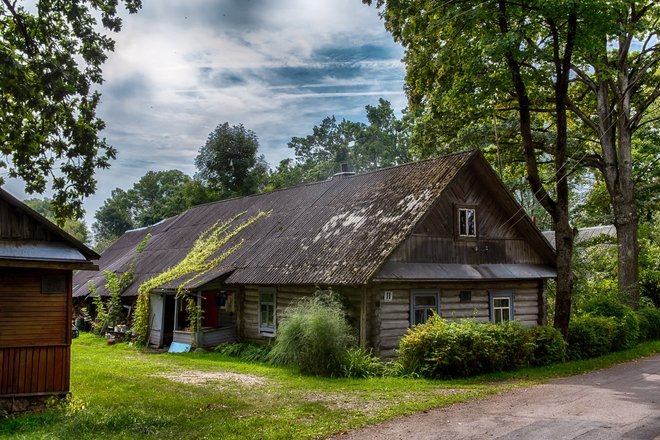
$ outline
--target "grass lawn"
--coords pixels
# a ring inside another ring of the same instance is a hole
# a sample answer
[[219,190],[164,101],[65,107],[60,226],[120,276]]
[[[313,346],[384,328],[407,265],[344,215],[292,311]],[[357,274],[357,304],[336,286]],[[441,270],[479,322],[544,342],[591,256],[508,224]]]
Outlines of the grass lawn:
[[82,333],[73,343],[71,391],[72,397],[68,404],[52,408],[42,413],[13,416],[0,421],[0,438],[25,439],[86,439],[131,438],[178,439],[207,438],[217,439],[280,438],[317,438],[379,422],[396,416],[485,396],[515,387],[529,385],[554,377],[575,374],[660,352],[660,341],[642,344],[634,349],[591,360],[490,375],[459,381],[435,381],[405,378],[333,379],[303,376],[292,369],[238,361],[214,353],[170,354],[148,354],[124,344],[108,346],[104,340]]

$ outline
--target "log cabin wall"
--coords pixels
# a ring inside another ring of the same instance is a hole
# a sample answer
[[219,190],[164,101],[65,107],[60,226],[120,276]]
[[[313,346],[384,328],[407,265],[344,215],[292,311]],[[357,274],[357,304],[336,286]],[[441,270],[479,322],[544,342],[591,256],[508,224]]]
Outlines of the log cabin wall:
[[[373,331],[372,345],[376,354],[383,358],[393,358],[401,338],[410,326],[411,304],[411,295],[413,290],[422,290],[437,291],[439,295],[439,315],[449,320],[458,320],[464,318],[471,318],[481,322],[490,321],[489,291],[494,290],[513,291],[513,312],[516,320],[527,326],[539,324],[539,292],[543,291],[543,283],[539,281],[493,281],[486,282],[383,283],[371,286],[371,297],[375,299],[372,325]],[[460,291],[471,291],[470,301],[461,302]],[[385,292],[390,292],[390,301],[385,301]]]
[[[261,334],[259,328],[259,286],[250,285],[243,288],[240,302],[239,325],[241,339],[249,341],[266,341],[273,336]],[[348,319],[351,325],[359,335],[361,325],[368,325],[374,322],[374,312],[373,301],[366,300],[365,313],[361,311],[363,306],[362,295],[367,292],[363,288],[343,287],[333,287],[345,300],[344,304],[347,309]],[[286,309],[291,303],[300,298],[312,296],[316,288],[311,286],[307,287],[285,285],[276,287],[276,325],[279,325]],[[370,346],[372,342],[374,332],[373,327],[366,327],[364,330],[366,338],[366,344]]]
[[71,328],[71,271],[16,269],[0,269],[0,398],[23,396],[62,394],[69,392]]

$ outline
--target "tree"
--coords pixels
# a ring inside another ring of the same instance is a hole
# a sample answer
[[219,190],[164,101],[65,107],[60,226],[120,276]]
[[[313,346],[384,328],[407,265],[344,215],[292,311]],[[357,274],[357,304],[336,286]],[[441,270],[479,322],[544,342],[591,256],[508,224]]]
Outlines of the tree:
[[111,195],[97,211],[95,215],[96,222],[92,226],[98,248],[104,248],[128,230],[152,225],[166,218],[177,215],[189,208],[196,205],[213,201],[218,199],[218,194],[191,177],[178,170],[149,171],[127,191],[117,188],[112,191]]
[[[598,26],[594,32],[585,32],[584,42],[572,67],[575,77],[575,89],[567,102],[570,109],[582,122],[595,142],[600,145],[600,151],[586,151],[584,155],[589,164],[601,173],[611,204],[614,224],[617,230],[618,252],[618,281],[619,293],[633,306],[639,306],[639,263],[638,220],[635,198],[635,172],[633,135],[655,125],[660,119],[660,114],[657,102],[660,97],[660,47],[658,43],[658,23],[660,19],[660,4],[652,0],[646,1],[634,0],[616,2],[599,6],[599,20],[591,24]],[[657,157],[658,148],[656,143],[655,152]]]
[[[516,117],[519,150],[525,162],[528,182],[536,198],[551,217],[556,234],[558,274],[555,307],[555,326],[567,335],[571,307],[573,232],[569,219],[569,176],[572,169],[570,150],[567,102],[572,60],[577,42],[578,18],[586,15],[586,10],[598,6],[589,2],[547,2],[531,0],[516,2],[493,0],[478,3],[462,0],[439,3],[432,1],[402,1],[393,3],[377,0],[376,5],[385,8],[382,13],[386,27],[405,48],[407,93],[411,110],[420,116],[421,125],[434,130],[425,140],[437,146],[437,139],[457,131],[470,121],[492,119],[493,113],[499,111]],[[552,181],[542,180],[542,169],[550,157],[553,166]]]
[[215,130],[209,134],[206,144],[199,149],[199,153],[195,160],[199,178],[221,194],[221,198],[249,195],[257,192],[263,184],[268,171],[264,156],[256,156],[259,145],[258,138],[254,132],[245,128],[242,124],[231,126],[226,122],[217,126]]
[[[87,227],[83,221],[68,219],[67,218],[61,226],[65,231],[75,238],[84,243],[88,243],[89,237],[89,233]],[[47,198],[41,199],[33,198],[31,199],[27,199],[23,201],[24,203],[35,211],[53,222],[55,221],[53,210],[52,200]]]
[[[50,179],[53,192],[53,213],[58,222],[69,217],[79,218],[83,214],[82,199],[94,193],[97,182],[93,176],[96,168],[108,168],[117,151],[98,135],[106,124],[95,114],[101,96],[96,86],[103,82],[101,67],[107,57],[107,52],[114,50],[114,40],[98,31],[97,16],[107,31],[118,32],[122,25],[117,9],[117,0],[85,0],[70,2],[40,0],[25,6],[17,4],[17,0],[1,0],[0,11],[0,151],[5,160],[0,160],[0,168],[6,168],[10,177],[22,178],[28,193],[43,193]],[[141,0],[124,0],[125,6],[130,13],[136,13],[141,6]]]
[[314,126],[311,134],[304,137],[293,137],[287,146],[294,150],[295,159],[284,159],[269,178],[269,189],[277,188],[305,182],[312,182],[330,178],[334,174],[341,171],[342,164],[346,164],[351,171],[362,172],[400,164],[410,160],[409,143],[410,117],[406,114],[402,119],[397,119],[389,101],[380,98],[377,106],[366,105],[367,124],[345,120],[338,122],[334,115],[324,118],[319,125]]

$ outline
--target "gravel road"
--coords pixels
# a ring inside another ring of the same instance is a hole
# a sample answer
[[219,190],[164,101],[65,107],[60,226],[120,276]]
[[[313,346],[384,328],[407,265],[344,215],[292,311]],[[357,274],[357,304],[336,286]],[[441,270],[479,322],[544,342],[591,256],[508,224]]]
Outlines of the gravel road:
[[335,440],[412,439],[495,439],[506,440],[541,439],[564,440],[574,439],[585,440],[609,440],[620,439],[643,440],[660,440],[660,354],[592,373],[551,381],[544,384],[522,389],[517,389],[481,400],[464,403],[396,419],[389,422],[335,437]]

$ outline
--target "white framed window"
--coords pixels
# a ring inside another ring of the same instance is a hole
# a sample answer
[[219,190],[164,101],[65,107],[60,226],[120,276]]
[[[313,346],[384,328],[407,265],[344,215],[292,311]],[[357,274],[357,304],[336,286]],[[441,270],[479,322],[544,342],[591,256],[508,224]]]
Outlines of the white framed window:
[[462,207],[458,209],[458,237],[476,237],[476,210],[473,208],[468,208]]
[[513,296],[513,292],[507,291],[492,291],[490,294],[490,315],[491,321],[496,323],[509,321],[514,319]]
[[436,290],[411,290],[411,305],[410,322],[411,326],[419,324],[425,323],[433,313],[439,313],[439,292]]
[[275,333],[276,325],[276,289],[272,287],[259,288],[259,332],[271,335]]

